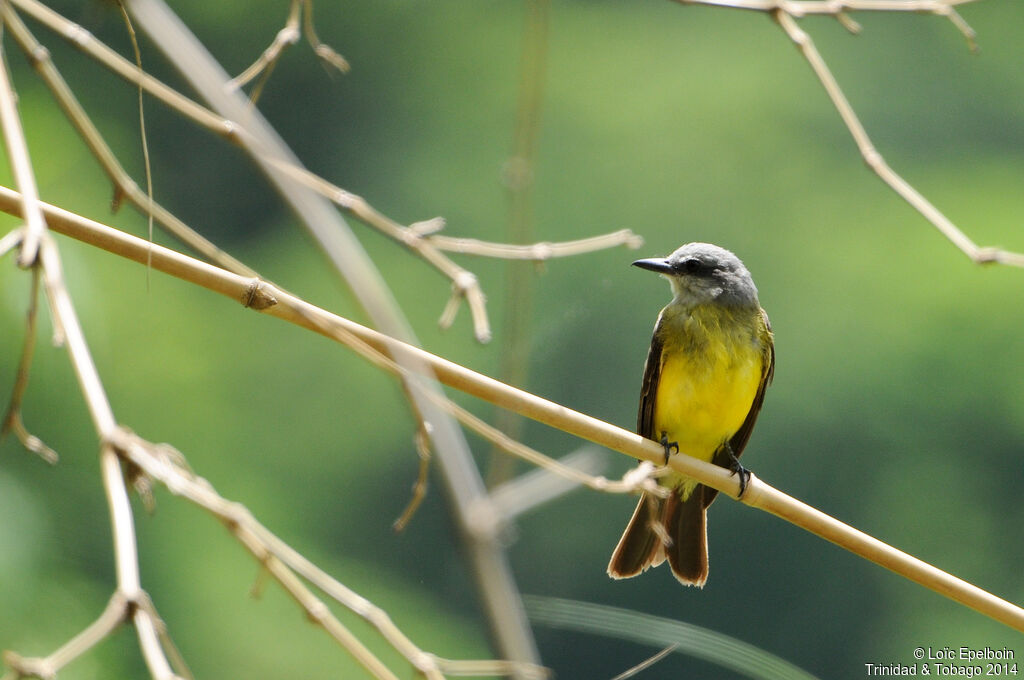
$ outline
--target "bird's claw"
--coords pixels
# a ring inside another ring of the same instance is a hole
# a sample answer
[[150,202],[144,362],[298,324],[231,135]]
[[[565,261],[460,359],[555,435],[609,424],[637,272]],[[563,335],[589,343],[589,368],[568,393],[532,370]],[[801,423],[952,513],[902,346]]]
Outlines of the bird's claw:
[[663,446],[665,454],[664,463],[667,466],[673,449],[675,449],[675,453],[679,453],[679,447],[677,442],[668,442],[667,433],[663,432],[659,443]]

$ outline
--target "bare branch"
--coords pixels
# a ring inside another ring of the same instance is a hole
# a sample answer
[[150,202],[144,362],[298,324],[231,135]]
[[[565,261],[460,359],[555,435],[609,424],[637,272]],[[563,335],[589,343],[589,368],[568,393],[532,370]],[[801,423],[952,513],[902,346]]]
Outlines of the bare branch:
[[993,247],[980,247],[909,183],[893,170],[875,148],[863,126],[810,36],[797,25],[796,18],[811,14],[833,15],[842,22],[847,11],[892,11],[929,13],[948,18],[965,37],[971,50],[976,50],[975,33],[955,10],[955,6],[978,0],[674,0],[681,4],[697,4],[769,12],[801,52],[819,80],[854,140],[865,163],[884,182],[976,264],[998,263],[1024,267],[1024,254]]
[[291,0],[291,5],[285,25],[276,35],[274,39],[255,62],[228,83],[230,89],[238,89],[244,86],[266,70],[268,74],[280,57],[284,49],[298,41],[300,37],[299,23],[303,0]]
[[[277,302],[257,310],[342,342],[350,336],[388,356],[414,356],[423,365],[429,366],[441,382],[496,405],[634,458],[660,464],[665,460],[663,447],[634,433],[505,384],[319,308],[263,282],[258,283],[263,295]],[[1024,609],[898,550],[787,495],[751,475],[746,492],[739,498],[739,481],[729,470],[686,456],[672,456],[667,467],[753,507],[760,508],[1015,629],[1024,631]],[[234,300],[243,302],[250,295],[254,282],[159,246],[153,245],[153,268],[218,292]],[[43,203],[51,229],[134,260],[145,262],[147,242]],[[17,215],[21,205],[17,193],[0,187],[0,210]]]
[[[299,41],[300,36],[300,14],[302,19],[301,33],[304,34],[317,56],[327,65],[343,73],[347,73],[350,67],[347,61],[328,45],[320,41],[315,31],[312,16],[312,0],[291,0],[291,5],[285,25],[276,35],[272,42],[254,63],[227,84],[230,89],[238,89],[244,86],[262,73],[268,76],[280,58],[284,50]],[[258,96],[255,90],[251,100],[255,102]]]
[[38,255],[39,243],[45,231],[46,227],[39,205],[38,192],[16,102],[16,96],[8,76],[8,69],[4,53],[0,49],[0,123],[15,183],[21,193],[24,204],[23,215],[25,226],[18,258],[18,265],[26,269],[34,264]]
[[[247,267],[206,239],[153,200],[150,193],[142,190],[124,169],[53,63],[49,53],[34,37],[8,3],[1,3],[0,14],[9,32],[23,51],[91,152],[115,186],[116,195],[126,198],[147,217],[152,216],[174,237],[206,258],[224,268],[242,275],[255,275]],[[148,76],[141,74],[138,66],[125,62],[135,75],[135,84],[146,84]]]
[[663,649],[642,662],[636,665],[616,676],[611,680],[625,680],[635,676],[642,671],[652,666],[674,651],[678,646],[678,644],[672,644]]
[[[204,97],[219,114],[231,119],[245,119],[250,137],[242,139],[244,149],[269,180],[270,184],[318,244],[374,324],[391,336],[416,345],[415,335],[376,268],[341,215],[320,195],[293,181],[269,160],[276,159],[296,167],[302,164],[265,118],[236,94],[223,90],[227,75],[191,31],[163,0],[132,0],[133,18],[196,90]],[[452,418],[430,401],[430,396],[441,389],[429,369],[409,354],[389,355],[407,371],[401,376],[414,410],[431,426],[428,431],[455,517],[466,545],[476,583],[494,637],[502,655],[516,661],[535,663],[540,659],[507,556],[496,535],[474,533],[471,513],[481,502],[487,503],[486,491],[462,432]]]
[[[114,430],[116,422],[87,345],[70,297],[65,287],[59,255],[51,237],[44,231],[39,244],[39,258],[36,266],[41,267],[44,286],[54,318],[54,324],[61,326],[74,370],[100,440],[104,441]],[[130,602],[139,603],[147,599],[141,587],[133,519],[126,486],[118,458],[109,446],[103,445],[100,452],[101,471],[111,517],[118,591]],[[161,648],[157,622],[151,608],[135,607],[132,616],[141,649],[151,675],[156,680],[176,678]],[[22,210],[28,207],[21,201]]]
[[346,73],[351,69],[348,61],[327,44],[322,42],[317,35],[313,21],[313,0],[305,0],[305,11],[303,17],[303,32],[318,58],[327,66],[332,67],[342,74]]
[[[441,251],[447,250],[504,258],[541,260],[551,257],[562,257],[622,245],[637,248],[642,240],[630,231],[624,230],[604,236],[561,244],[517,245],[493,244],[476,240],[424,235],[419,228],[426,223],[405,226],[378,211],[362,197],[339,187],[291,161],[266,156],[262,160],[301,184],[331,201],[346,213],[400,243],[452,281],[453,297],[440,321],[443,328],[455,318],[451,304],[465,299],[472,313],[475,337],[481,342],[487,342],[491,336],[484,294],[475,275],[455,263]],[[82,27],[69,21],[35,0],[11,0],[13,4],[127,81],[140,86],[148,93],[202,127],[236,144],[252,144],[251,133],[242,126],[216,114],[145,73],[140,73],[138,67],[95,39]],[[146,204],[145,194],[130,180],[108,150],[105,156],[94,150],[106,146],[97,132],[88,142],[114,181],[138,207]],[[212,246],[195,245],[190,229],[155,204],[152,210],[157,221],[171,229],[173,235],[224,267],[248,276],[254,275],[251,271],[243,272],[210,254]],[[63,107],[81,109],[65,85],[66,94],[57,96]],[[86,126],[94,129],[84,112],[78,117],[69,113],[82,135]],[[425,222],[434,230],[439,229],[443,221],[436,219]],[[45,61],[46,53],[35,50],[35,61]]]
[[105,639],[123,623],[129,614],[129,601],[122,592],[118,591],[109,599],[107,606],[97,619],[64,645],[48,656],[43,658],[23,657],[13,652],[5,652],[3,662],[19,677],[33,677],[46,679],[55,678],[58,672],[69,663],[86,653]]
[[[31,288],[25,327],[25,338],[10,401],[0,429],[0,437],[13,431],[25,448],[41,457],[46,463],[55,464],[58,460],[58,454],[40,439],[29,432],[23,423],[21,406],[28,383],[37,334],[38,293],[40,273],[38,268],[33,268]],[[24,232],[23,228],[9,233],[19,237]]]
[[507,259],[529,260],[540,263],[554,258],[567,257],[623,246],[635,250],[644,244],[643,238],[628,228],[617,231],[577,240],[558,242],[542,242],[526,245],[503,244],[468,238],[460,238],[444,236],[431,236],[430,240],[438,249],[461,254],[468,254]]
[[167,487],[169,491],[203,508],[217,517],[304,610],[311,621],[322,627],[365,668],[377,678],[395,679],[396,675],[365,647],[299,579],[304,579],[345,607],[364,619],[424,677],[436,680],[444,677],[442,669],[459,668],[462,663],[475,668],[497,668],[493,674],[506,674],[509,668],[526,669],[533,675],[543,675],[542,669],[505,662],[479,661],[453,661],[440,659],[419,649],[394,624],[386,612],[352,591],[313,564],[258,522],[245,507],[222,498],[207,480],[196,476],[182,464],[185,457],[166,444],[154,445],[125,430],[119,430],[111,441],[121,456]]

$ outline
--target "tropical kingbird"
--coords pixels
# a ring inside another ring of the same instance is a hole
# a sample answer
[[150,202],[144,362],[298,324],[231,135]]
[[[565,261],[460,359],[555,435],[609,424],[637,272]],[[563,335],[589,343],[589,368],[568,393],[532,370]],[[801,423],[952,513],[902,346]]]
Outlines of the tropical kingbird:
[[[641,259],[632,265],[661,274],[669,280],[674,297],[657,318],[644,371],[638,417],[637,434],[663,444],[667,461],[673,450],[739,472],[742,492],[747,474],[738,461],[752,431],[773,373],[775,360],[772,330],[749,271],[732,252],[709,243],[688,243],[665,258]],[[667,559],[676,578],[683,584],[703,586],[708,576],[706,510],[718,492],[673,471],[657,482],[673,490],[665,500],[644,493],[608,565],[608,575],[617,579],[633,577]]]

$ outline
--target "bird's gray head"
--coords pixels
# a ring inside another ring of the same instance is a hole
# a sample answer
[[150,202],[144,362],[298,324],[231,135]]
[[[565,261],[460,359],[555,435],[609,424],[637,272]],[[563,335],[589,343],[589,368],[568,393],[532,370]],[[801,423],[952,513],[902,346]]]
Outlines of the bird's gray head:
[[675,301],[690,305],[711,303],[740,306],[757,306],[758,302],[757,290],[749,272],[738,257],[726,249],[707,243],[689,243],[682,246],[667,257],[644,259],[633,262],[635,266],[662,274],[669,280],[675,297]]

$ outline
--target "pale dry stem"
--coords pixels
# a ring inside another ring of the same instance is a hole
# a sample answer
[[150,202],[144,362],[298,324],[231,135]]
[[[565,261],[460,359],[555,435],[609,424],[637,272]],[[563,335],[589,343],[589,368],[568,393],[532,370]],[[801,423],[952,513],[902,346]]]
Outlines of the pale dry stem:
[[415,447],[418,455],[419,463],[417,478],[413,484],[411,497],[406,507],[397,519],[393,522],[392,527],[397,533],[404,530],[418,509],[426,495],[428,487],[430,457],[430,441],[426,431],[426,427],[421,419],[414,438]]
[[34,266],[38,253],[40,240],[45,232],[46,226],[39,204],[38,191],[19,114],[17,108],[17,98],[10,80],[6,55],[0,49],[0,124],[15,184],[22,195],[24,227],[17,263],[23,268]]
[[[255,309],[341,342],[352,336],[380,353],[409,355],[430,368],[442,383],[527,417],[634,458],[662,464],[665,450],[657,443],[616,426],[500,382],[314,306],[260,281],[261,297],[275,301]],[[751,475],[742,502],[769,512],[1019,631],[1024,631],[1024,612],[1021,608],[896,549],[782,493]],[[159,246],[153,246],[153,267],[243,303],[252,295],[253,281]],[[145,241],[43,203],[51,229],[144,264],[148,245]],[[686,456],[672,456],[668,467],[736,499],[739,495],[739,482],[729,470]],[[0,187],[0,210],[17,215],[22,206],[17,193]],[[312,582],[292,560],[281,558]],[[291,558],[316,569],[299,554]]]
[[[151,191],[143,191],[124,169],[55,66],[48,50],[39,43],[7,2],[0,4],[0,12],[7,30],[22,50],[86,145],[115,187],[115,206],[124,197],[147,217],[154,219],[169,233],[183,243],[219,266],[242,275],[254,275],[247,267],[205,238],[152,199]],[[135,75],[136,85],[148,82],[137,65],[130,65]]]
[[[442,328],[453,322],[459,301],[466,301],[473,319],[474,335],[481,343],[491,339],[485,296],[475,275],[450,259],[444,251],[509,259],[526,259],[540,262],[555,257],[566,257],[618,246],[639,247],[643,240],[628,229],[601,236],[562,243],[543,243],[532,245],[514,245],[442,236],[434,233],[443,226],[443,220],[434,219],[405,226],[380,212],[362,197],[339,187],[306,169],[282,160],[267,158],[270,163],[296,181],[325,197],[346,213],[403,245],[452,281],[452,295],[441,318]],[[225,119],[145,73],[92,36],[89,32],[35,0],[10,0],[16,6],[127,81],[137,85],[196,124],[236,144],[250,137],[243,125]],[[54,84],[59,75],[49,62],[48,54],[31,41],[21,46],[35,63],[48,63],[46,79],[58,100],[115,183],[135,205],[144,211],[149,200],[121,168],[65,84],[61,88]],[[226,263],[212,244],[203,244],[197,234],[155,203],[152,211],[156,220],[170,230],[173,235],[223,267],[250,276],[254,274],[240,270],[237,263]],[[428,234],[419,228],[425,224],[431,226]]]
[[1024,254],[993,247],[980,247],[916,189],[892,169],[875,147],[828,66],[816,48],[810,36],[797,25],[796,19],[812,14],[832,15],[855,33],[860,28],[845,14],[849,11],[896,11],[934,14],[948,19],[964,36],[971,50],[976,51],[975,33],[956,10],[956,6],[978,0],[674,0],[681,4],[694,4],[760,11],[771,14],[811,67],[854,140],[865,163],[880,179],[929,222],[948,240],[976,264],[998,263],[1024,267]]
[[[407,354],[429,367],[441,382],[499,406],[626,455],[660,464],[665,459],[662,446],[621,428],[502,383],[316,307],[264,283],[267,293],[278,302],[260,310],[264,312],[342,342],[351,335],[380,352]],[[1013,628],[1024,631],[1024,610],[1010,603],[900,551],[782,493],[751,475],[742,503],[765,510]],[[245,301],[253,282],[162,247],[153,246],[153,268],[214,290],[236,301]],[[147,242],[44,204],[51,228],[139,262],[145,262]],[[730,471],[688,456],[673,456],[668,463],[673,470],[733,497],[738,498],[739,483]],[[16,193],[5,189],[0,190],[0,209],[17,214],[21,204]],[[301,572],[293,562],[283,560]]]
[[3,654],[4,663],[10,670],[0,680],[19,678],[38,678],[45,680],[56,678],[58,672],[68,664],[89,651],[95,646],[104,640],[129,618],[133,604],[121,591],[116,591],[109,600],[107,606],[97,619],[66,643],[47,657],[24,657],[14,652],[8,651]]
[[[336,580],[297,552],[256,520],[244,506],[221,497],[207,480],[197,476],[184,466],[182,455],[165,444],[154,445],[125,430],[119,430],[111,440],[120,456],[162,484],[171,492],[203,508],[219,519],[265,569],[299,604],[313,623],[318,624],[375,677],[392,679],[397,677],[358,640],[303,583],[303,579],[366,621],[425,678],[439,680],[451,669],[458,669],[464,664],[474,668],[521,669],[521,665],[497,661],[456,661],[441,659],[419,649],[393,623],[387,613]],[[498,670],[493,674],[503,674],[506,670]]]
[[[127,489],[119,460],[109,446],[103,444],[100,451],[101,472],[111,517],[116,570],[117,592],[131,605],[128,612],[134,624],[142,654],[152,677],[156,680],[170,680],[180,677],[173,671],[162,646],[162,625],[151,606],[139,606],[149,600],[141,588],[133,520]],[[54,319],[54,325],[61,328],[71,362],[100,440],[104,440],[117,426],[87,345],[70,297],[65,287],[57,246],[45,230],[39,240],[38,259],[35,266],[41,269],[42,280]],[[69,656],[75,656],[110,633],[113,616],[109,611],[59,652],[58,662]],[[40,670],[56,673],[57,669],[44,665]],[[20,201],[19,209],[25,209],[24,203]],[[12,659],[17,662],[17,654]]]
[[[315,53],[326,65],[342,73],[348,72],[350,67],[347,61],[330,46],[320,41],[315,31],[312,15],[312,0],[291,0],[290,10],[284,26],[276,35],[274,39],[255,62],[228,83],[229,89],[239,89],[261,74],[269,75],[286,48],[297,42],[303,33]],[[251,100],[255,102],[259,94],[254,90]]]
[[[59,460],[59,455],[39,438],[31,434],[23,423],[21,406],[28,383],[37,335],[37,327],[40,272],[38,267],[33,267],[30,294],[25,326],[25,337],[10,401],[0,431],[0,437],[10,432],[14,433],[25,448],[52,465]],[[9,233],[18,237],[18,242],[25,229],[21,228]],[[0,247],[0,257],[5,250]]]
[[625,680],[634,677],[642,671],[652,666],[674,651],[679,645],[676,643],[668,646],[650,657],[611,679],[614,680]]

